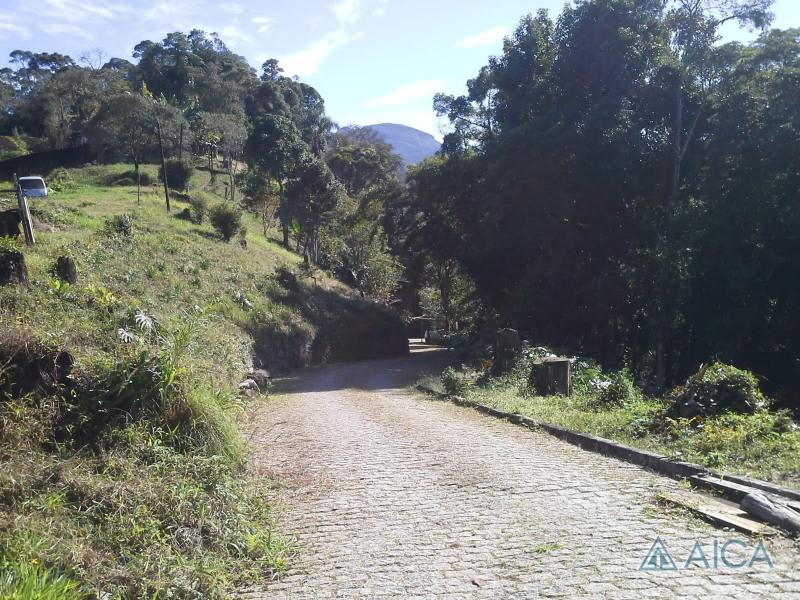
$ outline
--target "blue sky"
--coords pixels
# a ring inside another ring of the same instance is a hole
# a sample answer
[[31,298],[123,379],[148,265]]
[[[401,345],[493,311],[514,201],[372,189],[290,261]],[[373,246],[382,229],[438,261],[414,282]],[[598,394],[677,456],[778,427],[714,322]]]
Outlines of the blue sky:
[[[325,98],[329,114],[341,125],[397,122],[420,128],[440,137],[440,126],[431,109],[431,96],[438,91],[462,94],[466,81],[502,47],[502,37],[512,29],[523,14],[545,8],[557,15],[565,0],[209,0],[0,0],[0,65],[12,50],[59,51],[77,58],[86,51],[99,47],[109,56],[129,58],[134,45],[143,39],[160,40],[170,31],[198,28],[218,32],[228,46],[258,68],[266,58],[277,57],[288,72],[315,86]],[[800,0],[776,0],[776,27],[800,27]],[[756,33],[726,28],[726,39],[753,40]]]

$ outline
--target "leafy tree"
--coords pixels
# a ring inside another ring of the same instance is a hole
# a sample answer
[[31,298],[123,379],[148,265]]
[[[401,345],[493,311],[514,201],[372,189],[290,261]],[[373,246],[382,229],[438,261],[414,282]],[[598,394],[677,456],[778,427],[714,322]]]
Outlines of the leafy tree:
[[308,256],[313,262],[318,263],[320,254],[319,241],[319,234],[325,220],[334,210],[344,195],[344,189],[325,163],[312,155],[306,155],[297,165],[296,177],[290,182],[287,191],[287,201],[299,219],[305,236],[304,254]]
[[[410,265],[420,274],[424,260],[456,260],[475,281],[479,294],[507,323],[535,333],[542,343],[567,344],[613,364],[634,353],[641,371],[663,381],[688,371],[679,357],[688,357],[692,326],[687,321],[687,301],[698,242],[693,233],[703,231],[702,212],[698,215],[702,146],[714,137],[714,124],[704,116],[736,60],[729,51],[714,47],[719,26],[730,18],[759,26],[767,22],[769,2],[587,0],[565,9],[556,23],[543,11],[525,18],[505,43],[502,55],[494,58],[468,83],[466,96],[436,96],[435,111],[450,118],[452,130],[445,140],[445,157],[410,172],[411,201],[395,211]],[[679,145],[681,202],[675,201],[674,173]],[[679,92],[683,113],[676,109]]]
[[101,69],[97,70],[74,67],[67,67],[56,73],[40,86],[36,101],[41,103],[45,117],[43,134],[48,138],[51,147],[59,148],[77,145],[85,135],[88,124],[97,112],[105,99],[110,96],[126,92],[128,88],[127,83],[115,72]]
[[458,331],[465,325],[473,324],[476,316],[476,292],[473,281],[463,270],[458,262],[452,259],[436,260],[426,265],[425,274],[426,285],[420,290],[420,306],[426,316],[444,320],[446,331]]
[[391,147],[379,140],[367,143],[353,140],[340,134],[335,137],[335,146],[325,155],[325,161],[349,194],[353,197],[358,197],[370,188],[384,181],[396,179],[401,166],[401,159],[393,152]]
[[220,114],[217,124],[222,151],[226,161],[229,178],[230,198],[233,202],[235,199],[235,188],[238,163],[243,158],[244,145],[248,135],[246,119],[243,113],[238,113],[234,114]]
[[216,34],[208,35],[200,30],[193,30],[188,34],[177,32],[170,33],[160,42],[145,40],[135,46],[133,55],[138,61],[136,76],[158,97],[162,96],[172,103],[182,107],[196,105],[208,112],[229,112],[243,106],[244,98],[256,81],[255,74],[244,58],[231,52]]
[[153,124],[153,104],[144,96],[132,94],[114,95],[106,101],[92,120],[89,126],[89,134],[91,143],[102,156],[111,153],[121,153],[133,161],[137,179],[137,198],[139,197],[140,179],[140,164],[149,151],[154,147],[155,139]]
[[289,247],[289,229],[292,216],[289,201],[285,193],[285,182],[295,176],[309,150],[293,122],[281,116],[267,115],[256,121],[245,143],[244,149],[245,157],[249,167],[257,172],[261,177],[275,182],[279,189],[279,214],[282,226],[284,247]]

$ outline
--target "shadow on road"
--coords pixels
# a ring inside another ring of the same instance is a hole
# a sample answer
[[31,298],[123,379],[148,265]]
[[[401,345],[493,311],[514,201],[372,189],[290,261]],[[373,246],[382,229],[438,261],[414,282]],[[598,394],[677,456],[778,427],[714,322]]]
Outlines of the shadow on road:
[[416,342],[409,343],[411,354],[405,357],[347,363],[339,363],[296,370],[283,377],[276,379],[274,390],[280,393],[309,393],[351,389],[369,391],[387,390],[404,388],[412,384],[425,373],[437,373],[456,361],[456,356],[454,352],[444,348],[430,346]]

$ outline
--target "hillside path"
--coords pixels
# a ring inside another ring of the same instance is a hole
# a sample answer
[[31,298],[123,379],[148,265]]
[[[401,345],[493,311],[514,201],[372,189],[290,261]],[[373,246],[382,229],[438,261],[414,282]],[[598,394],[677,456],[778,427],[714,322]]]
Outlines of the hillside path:
[[[298,554],[288,575],[242,595],[249,599],[400,598],[622,598],[675,597],[722,598],[773,597],[800,598],[800,552],[786,539],[766,541],[775,568],[760,563],[750,569],[698,568],[668,572],[647,572],[638,569],[658,535],[681,568],[697,540],[712,565],[714,540],[740,539],[749,546],[745,558],[750,558],[756,541],[666,513],[652,501],[658,489],[675,489],[677,483],[629,464],[580,450],[545,433],[530,431],[471,411],[421,397],[406,389],[423,372],[446,364],[446,352],[418,352],[402,359],[335,365],[301,371],[277,384],[278,397],[267,401],[251,419],[250,441],[254,449],[253,470],[264,476],[278,476],[284,483],[281,531],[298,539]],[[744,558],[733,544],[729,562]]]

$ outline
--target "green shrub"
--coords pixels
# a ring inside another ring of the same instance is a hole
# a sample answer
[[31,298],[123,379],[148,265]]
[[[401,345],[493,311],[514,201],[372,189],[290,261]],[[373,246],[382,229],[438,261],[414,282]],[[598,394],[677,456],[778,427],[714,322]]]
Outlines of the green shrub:
[[73,207],[66,208],[63,204],[40,202],[29,206],[30,212],[33,217],[42,222],[50,224],[57,227],[65,226],[74,224],[75,220],[75,216],[79,212]]
[[624,406],[637,399],[641,396],[640,392],[634,383],[627,369],[613,372],[608,379],[598,386],[599,390],[596,396],[597,403],[603,406]]
[[[169,187],[180,190],[187,189],[194,171],[193,164],[185,160],[173,159],[167,159],[165,163]],[[164,182],[164,169],[159,167],[159,179]]]
[[464,375],[452,367],[447,367],[442,373],[440,377],[443,387],[446,393],[455,396],[459,396],[463,397],[466,393],[468,385],[467,381]]
[[206,198],[203,194],[197,193],[199,194],[192,194],[189,199],[190,209],[190,213],[192,222],[199,225],[203,223],[208,209],[208,203]]
[[686,385],[673,390],[671,397],[674,403],[673,410],[685,418],[699,415],[710,416],[729,412],[750,414],[769,405],[769,401],[760,390],[757,378],[753,373],[719,362],[703,367],[687,381]]
[[[137,174],[135,170],[132,170],[121,173],[112,175],[107,178],[106,183],[115,186],[137,186]],[[139,178],[141,186],[149,186],[153,183],[151,175],[147,172],[140,169],[139,174]]]
[[107,219],[105,225],[105,229],[109,234],[127,238],[132,238],[134,233],[133,226],[133,219],[129,214],[125,213],[126,214],[116,215]]
[[800,430],[787,414],[782,412],[775,413],[761,409],[749,414],[727,412],[701,420],[703,425],[699,427],[696,419],[666,419],[666,432],[670,437],[673,447],[680,448],[681,456],[685,460],[700,462],[713,467],[743,469],[760,472],[760,477],[780,480],[787,474],[796,474],[798,458],[800,454]]
[[215,205],[211,210],[209,216],[213,226],[226,242],[231,240],[241,228],[242,213],[240,209],[232,204],[223,203]]
[[47,179],[47,185],[49,189],[58,192],[65,192],[74,191],[77,187],[77,183],[72,177],[69,171],[63,168],[58,168],[51,172]]

